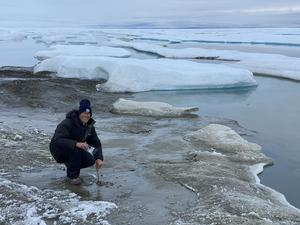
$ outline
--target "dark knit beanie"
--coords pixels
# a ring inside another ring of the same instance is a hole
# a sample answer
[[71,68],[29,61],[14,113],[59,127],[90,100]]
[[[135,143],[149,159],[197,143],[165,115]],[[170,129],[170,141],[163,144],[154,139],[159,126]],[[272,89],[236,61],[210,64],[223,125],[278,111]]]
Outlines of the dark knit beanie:
[[79,107],[79,114],[81,114],[83,112],[88,112],[92,115],[91,103],[90,102],[88,99],[84,99],[82,100],[81,100],[79,104],[80,104]]

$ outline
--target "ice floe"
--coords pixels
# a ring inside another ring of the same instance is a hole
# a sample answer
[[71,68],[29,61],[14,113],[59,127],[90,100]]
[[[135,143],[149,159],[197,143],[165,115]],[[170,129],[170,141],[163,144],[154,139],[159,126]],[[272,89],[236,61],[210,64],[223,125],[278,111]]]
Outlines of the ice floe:
[[199,48],[188,48],[178,49],[170,48],[155,44],[144,43],[131,41],[131,42],[122,41],[116,40],[111,40],[111,41],[104,43],[110,46],[129,47],[134,49],[140,51],[156,54],[168,58],[175,58],[182,59],[186,58],[195,59],[204,59],[219,60],[228,62],[233,61],[230,65],[237,66],[247,69],[254,73],[274,76],[292,79],[296,80],[300,80],[300,58],[286,56],[278,54],[252,53],[242,52],[238,51],[224,50],[207,49]]
[[129,51],[121,48],[118,48],[103,46],[79,45],[58,45],[54,46],[51,46],[50,49],[37,52],[35,55],[36,58],[40,60],[44,60],[48,58],[52,58],[53,57],[62,55],[67,56],[102,56],[123,57],[128,57],[132,54]]
[[241,67],[249,70],[254,73],[268,75],[285,78],[296,80],[300,80],[300,58],[284,56],[285,55],[272,54],[250,53],[237,54],[241,61],[236,64],[230,64],[233,65],[237,65]]
[[105,45],[117,47],[127,47],[132,48],[138,51],[146,52],[156,54],[163,57],[170,58],[198,58],[211,59],[215,59],[219,57],[214,51],[208,49],[198,48],[192,48],[174,49],[166,47],[156,44],[144,43],[136,42],[130,41],[132,42],[117,40],[115,40],[114,39],[107,42],[103,43]]
[[169,104],[161,102],[139,102],[130,100],[122,99],[122,98],[118,100],[113,104],[112,112],[114,113],[123,114],[140,115],[144,116],[165,117],[174,117],[183,116],[198,111],[198,107],[175,107]]
[[183,60],[155,59],[142,60],[129,58],[95,57],[58,56],[53,58],[47,59],[35,66],[34,73],[46,71],[57,73],[57,76],[71,78],[94,79],[103,79],[108,81],[104,83],[96,86],[98,90],[110,92],[135,92],[155,90],[199,89],[220,88],[226,88],[252,86],[258,85],[253,77],[252,73],[247,70],[238,68],[234,68],[224,65],[215,65],[204,63],[197,63]]

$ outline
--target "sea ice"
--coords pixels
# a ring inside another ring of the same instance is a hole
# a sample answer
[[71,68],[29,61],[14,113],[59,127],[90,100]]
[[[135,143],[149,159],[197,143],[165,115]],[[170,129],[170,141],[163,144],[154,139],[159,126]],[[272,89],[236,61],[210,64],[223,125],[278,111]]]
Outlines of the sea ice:
[[103,79],[108,81],[103,84],[99,84],[96,89],[109,92],[135,92],[155,90],[197,89],[220,88],[226,88],[252,86],[258,85],[253,77],[252,73],[247,70],[232,67],[224,65],[215,65],[203,63],[197,63],[183,60],[155,59],[142,60],[129,58],[95,57],[59,56],[42,61],[34,69],[34,73],[45,71],[57,73],[57,76],[70,78],[95,79]]
[[247,70],[232,67],[224,65],[215,65],[203,63],[197,63],[183,60],[155,59],[142,60],[129,58],[95,57],[59,56],[42,61],[34,69],[35,73],[44,71],[55,72],[58,76],[70,78],[95,79],[103,79],[108,81],[103,84],[96,85],[98,90],[110,92],[135,92],[155,90],[197,89],[220,88],[226,88],[252,86],[258,85],[253,77],[252,73]]
[[130,40],[140,40],[167,41],[171,43],[186,42],[214,43],[229,44],[256,44],[296,46],[300,46],[300,41],[299,37],[300,33],[298,28],[235,28],[231,29],[127,29],[117,30],[119,29],[111,30],[103,30],[104,32],[108,32],[112,34],[117,35]]
[[35,55],[36,59],[43,60],[57,56],[63,55],[64,56],[103,56],[124,57],[128,57],[132,54],[129,51],[121,48],[118,48],[103,46],[79,45],[58,45],[54,46],[51,46],[49,50],[45,50],[37,52]]
[[0,29],[0,41],[21,41],[25,39],[27,35],[23,32],[15,30],[16,31],[12,30],[4,29]]
[[216,149],[222,149],[222,151],[232,152],[235,153],[241,151],[251,151],[258,152],[262,149],[261,148],[260,146],[254,143],[250,143],[244,139],[233,130],[230,128],[223,125],[217,124],[211,124],[197,131],[187,134],[186,137],[188,139],[194,139],[202,141]]
[[[245,57],[239,62],[237,64],[239,67],[247,69],[254,73],[274,76],[296,80],[300,80],[300,58],[284,56],[284,55],[273,54],[245,53]],[[234,63],[230,65],[235,65]]]
[[174,49],[155,44],[145,43],[135,42],[131,41],[131,42],[112,39],[112,40],[102,43],[105,45],[117,47],[127,47],[132,48],[138,51],[146,52],[155,54],[168,58],[178,58],[182,59],[187,58],[203,58],[214,59],[220,57],[213,51],[208,49],[198,48],[192,48]]
[[133,41],[129,42],[116,40],[112,40],[104,43],[110,46],[129,47],[139,51],[147,52],[156,54],[166,58],[178,58],[203,59],[220,60],[226,62],[230,62],[230,65],[234,66],[238,66],[242,68],[247,69],[254,73],[274,76],[292,79],[296,80],[300,80],[300,58],[286,56],[278,54],[250,53],[237,51],[225,50],[206,49],[200,48],[192,48],[174,49],[155,44],[144,43],[134,42]]
[[48,29],[47,31],[41,30],[36,30],[33,38],[38,42],[41,42],[47,45],[60,44],[74,44],[78,45],[89,44],[100,44],[104,41],[106,40],[106,35],[102,32],[100,30],[96,31],[86,29],[82,28],[84,29]]
[[101,201],[84,201],[78,196],[76,194],[65,191],[42,190],[32,186],[31,187],[8,180],[0,177],[0,189],[2,193],[6,193],[6,195],[0,195],[1,205],[0,207],[1,213],[0,221],[10,221],[10,224],[26,224],[35,225],[39,224],[41,225],[46,224],[45,221],[50,219],[57,224],[73,223],[74,225],[79,224],[110,224],[103,218],[113,209],[118,207],[113,203]]
[[236,160],[253,162],[254,163],[263,162],[267,164],[271,164],[273,162],[265,156],[265,155],[261,153],[261,146],[254,143],[251,143],[241,137],[240,135],[230,128],[226,126],[218,124],[211,124],[201,129],[193,132],[188,133],[184,138],[185,140],[194,141],[199,141],[215,149],[219,152],[228,154],[233,156]]
[[194,107],[175,107],[169,104],[161,102],[140,102],[129,100],[123,99],[121,98],[113,104],[113,108],[112,111],[113,113],[126,114],[136,115],[160,117],[176,117],[185,115],[198,111],[198,108]]
[[253,165],[249,167],[249,170],[255,178],[256,184],[263,187],[267,190],[268,190],[270,194],[274,196],[274,198],[278,199],[281,203],[281,204],[285,205],[294,209],[300,213],[300,210],[290,204],[286,199],[284,195],[268,187],[261,184],[258,175],[263,172],[263,168],[267,165],[263,163],[259,163],[254,165]]
[[[180,218],[170,225],[186,224],[184,225],[205,224],[220,224],[224,225],[255,224],[260,225],[264,224],[275,225],[285,224],[292,225],[297,225],[300,221],[299,211],[287,203],[284,196],[272,189],[260,184],[257,175],[262,171],[264,166],[270,164],[271,160],[262,153],[260,146],[245,140],[229,127],[217,124],[211,124],[199,130],[185,135],[184,139],[189,142],[194,150],[183,160],[188,160],[189,164],[182,161],[162,164],[164,176],[169,179],[174,178],[177,182],[186,184],[195,191],[201,200],[196,206],[182,213]],[[217,152],[221,152],[222,156],[210,154],[206,154],[208,148],[213,147]]]

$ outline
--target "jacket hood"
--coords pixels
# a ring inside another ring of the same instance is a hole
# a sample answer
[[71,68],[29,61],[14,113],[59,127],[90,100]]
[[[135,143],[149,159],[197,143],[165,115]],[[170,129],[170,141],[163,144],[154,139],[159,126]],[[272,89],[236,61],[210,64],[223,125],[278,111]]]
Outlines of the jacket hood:
[[[76,109],[72,110],[66,114],[66,118],[69,119],[70,119],[77,125],[82,125],[82,124],[79,118],[79,110],[74,110]],[[89,125],[94,125],[96,122],[93,118],[89,118],[91,119],[86,123]]]

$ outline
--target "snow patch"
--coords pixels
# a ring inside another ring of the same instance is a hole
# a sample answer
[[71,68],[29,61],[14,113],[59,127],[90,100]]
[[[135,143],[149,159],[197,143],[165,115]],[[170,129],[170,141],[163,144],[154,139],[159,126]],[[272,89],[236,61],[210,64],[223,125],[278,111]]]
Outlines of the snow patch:
[[9,221],[13,224],[18,224],[25,221],[25,224],[36,225],[40,225],[47,224],[43,221],[49,219],[56,221],[54,223],[61,224],[69,223],[74,224],[83,224],[86,222],[89,224],[108,224],[108,222],[104,220],[104,217],[113,209],[118,207],[113,203],[101,201],[82,201],[80,197],[73,193],[67,191],[49,190],[41,190],[32,186],[28,186],[11,181],[4,178],[0,178],[0,189],[2,193],[7,193],[4,195],[0,195],[1,206],[0,207],[2,219],[4,221]]
[[40,218],[43,216],[38,216],[38,214],[35,206],[33,206],[29,208],[26,213],[26,218],[24,222],[24,224],[29,225],[46,225],[45,221],[44,221]]

